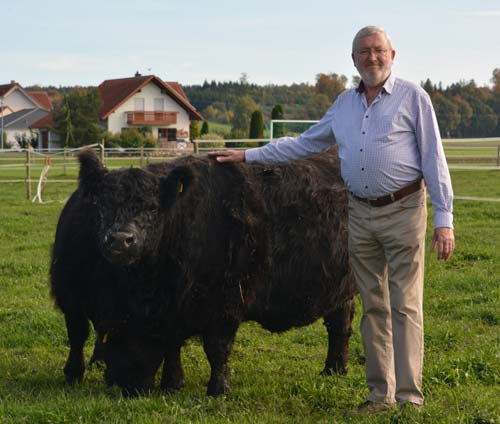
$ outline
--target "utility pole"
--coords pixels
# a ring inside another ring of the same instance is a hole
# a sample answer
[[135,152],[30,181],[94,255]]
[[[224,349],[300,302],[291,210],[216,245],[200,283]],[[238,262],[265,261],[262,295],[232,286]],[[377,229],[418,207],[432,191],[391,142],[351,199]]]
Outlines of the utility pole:
[[0,98],[0,102],[1,120],[1,148],[3,151],[4,147],[4,112],[3,108],[4,104],[4,98],[2,95]]

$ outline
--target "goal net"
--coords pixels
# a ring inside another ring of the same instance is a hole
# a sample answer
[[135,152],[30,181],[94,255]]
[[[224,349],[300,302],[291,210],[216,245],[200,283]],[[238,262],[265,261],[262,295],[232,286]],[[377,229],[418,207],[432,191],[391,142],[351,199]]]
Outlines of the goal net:
[[269,139],[272,141],[284,136],[294,137],[299,135],[305,131],[310,127],[320,121],[316,120],[294,120],[276,119],[270,121],[270,135]]

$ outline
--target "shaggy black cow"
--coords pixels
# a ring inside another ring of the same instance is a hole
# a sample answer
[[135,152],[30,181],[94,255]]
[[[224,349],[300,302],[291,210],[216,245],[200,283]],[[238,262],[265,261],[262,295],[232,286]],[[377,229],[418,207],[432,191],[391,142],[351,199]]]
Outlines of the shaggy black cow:
[[80,184],[61,214],[56,236],[51,269],[52,294],[65,316],[71,351],[65,367],[67,381],[81,380],[84,370],[83,345],[88,335],[88,319],[92,321],[98,333],[94,356],[105,361],[107,382],[118,384],[127,394],[151,390],[156,372],[164,360],[161,389],[176,390],[184,385],[179,351],[187,338],[200,334],[211,369],[207,392],[210,396],[228,393],[227,363],[240,321],[253,319],[272,332],[309,324],[323,316],[328,333],[328,352],[323,373],[345,373],[355,291],[347,255],[347,199],[339,171],[337,154],[334,150],[309,159],[277,165],[220,164],[209,158],[185,157],[167,164],[152,165],[142,169],[131,168],[107,172],[91,150],[80,153]]

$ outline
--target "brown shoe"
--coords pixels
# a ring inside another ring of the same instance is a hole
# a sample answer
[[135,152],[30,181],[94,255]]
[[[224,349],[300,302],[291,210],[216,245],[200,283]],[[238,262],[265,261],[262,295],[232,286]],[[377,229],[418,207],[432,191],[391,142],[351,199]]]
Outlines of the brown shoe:
[[369,415],[373,415],[379,413],[388,411],[392,409],[395,404],[384,401],[382,402],[374,402],[369,400],[359,405],[357,409],[352,410],[347,413],[347,416]]

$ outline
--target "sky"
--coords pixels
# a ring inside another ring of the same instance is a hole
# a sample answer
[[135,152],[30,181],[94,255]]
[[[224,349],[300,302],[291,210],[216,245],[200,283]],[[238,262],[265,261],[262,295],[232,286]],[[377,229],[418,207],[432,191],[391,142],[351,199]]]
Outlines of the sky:
[[399,77],[418,83],[428,78],[444,87],[456,82],[473,80],[480,86],[489,85],[493,70],[500,67],[500,0],[427,0],[413,1],[397,0],[359,1],[313,0],[139,0],[44,0],[0,0],[0,24],[2,39],[0,46],[0,85],[14,80],[23,85],[98,86],[103,80],[133,76],[137,70],[143,75],[153,74],[166,81],[176,81],[184,85],[202,84],[206,81],[237,81],[245,73],[249,82],[261,85],[270,84],[314,83],[317,73],[335,73],[345,75],[349,81],[357,74],[351,59],[352,37],[364,25],[378,25],[386,29],[392,39],[396,54],[393,70]]

